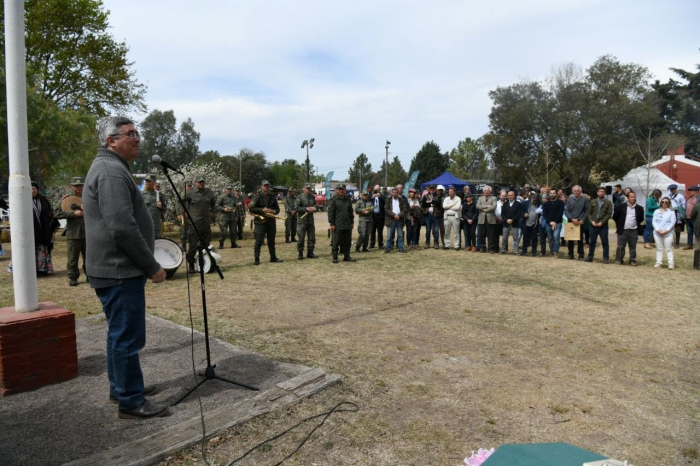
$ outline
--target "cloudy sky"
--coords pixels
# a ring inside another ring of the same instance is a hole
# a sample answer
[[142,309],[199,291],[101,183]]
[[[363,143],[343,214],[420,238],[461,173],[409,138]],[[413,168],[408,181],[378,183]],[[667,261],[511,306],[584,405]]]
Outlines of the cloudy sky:
[[147,103],[149,110],[174,110],[179,122],[190,116],[201,135],[200,149],[235,155],[243,147],[264,151],[270,161],[292,158],[303,161],[306,155],[300,142],[313,136],[317,140],[309,156],[321,174],[334,169],[336,179],[343,179],[357,154],[365,152],[376,170],[382,164],[385,140],[391,141],[390,156],[398,155],[407,171],[413,156],[427,140],[434,140],[445,151],[454,148],[460,139],[481,137],[488,129],[489,91],[524,79],[542,80],[558,65],[571,61],[585,68],[601,56],[610,53],[622,61],[646,65],[655,77],[664,81],[671,77],[670,66],[694,71],[700,60],[700,2],[696,0],[635,1],[561,0],[493,1],[337,1],[202,0],[198,2],[175,0],[105,0],[115,38],[127,42],[138,80],[148,85]]

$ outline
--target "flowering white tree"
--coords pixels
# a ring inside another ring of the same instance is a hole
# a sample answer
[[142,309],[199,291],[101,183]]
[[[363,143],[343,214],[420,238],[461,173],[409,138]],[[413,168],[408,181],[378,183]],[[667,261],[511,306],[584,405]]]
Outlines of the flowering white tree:
[[[185,175],[184,180],[181,175],[171,173],[172,179],[184,201],[185,195],[185,181],[194,181],[194,178],[200,175],[204,177],[207,188],[214,192],[217,198],[223,194],[225,186],[232,186],[235,190],[238,184],[232,181],[229,177],[225,175],[219,163],[203,163],[199,164],[193,163],[185,164],[179,168]],[[167,198],[167,210],[165,216],[165,220],[171,222],[175,222],[179,208],[179,203],[175,194],[170,184],[167,180],[164,175],[160,174],[158,178],[161,189],[161,193]]]

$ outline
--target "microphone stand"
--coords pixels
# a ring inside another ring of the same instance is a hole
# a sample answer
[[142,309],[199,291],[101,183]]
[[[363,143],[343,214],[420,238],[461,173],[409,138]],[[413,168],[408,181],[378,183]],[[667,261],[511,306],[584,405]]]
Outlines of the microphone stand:
[[[176,406],[203,384],[209,380],[215,379],[252,390],[258,391],[259,388],[248,385],[244,383],[218,376],[215,371],[216,365],[211,365],[211,357],[206,296],[204,270],[204,253],[208,254],[212,266],[217,272],[222,281],[224,277],[216,261],[204,241],[202,236],[194,223],[190,221],[190,224],[193,228],[198,238],[198,260],[202,300],[207,366],[203,374],[204,378],[174,402],[172,406]],[[162,167],[165,175],[169,182],[187,218],[191,218],[189,212],[166,167]]]

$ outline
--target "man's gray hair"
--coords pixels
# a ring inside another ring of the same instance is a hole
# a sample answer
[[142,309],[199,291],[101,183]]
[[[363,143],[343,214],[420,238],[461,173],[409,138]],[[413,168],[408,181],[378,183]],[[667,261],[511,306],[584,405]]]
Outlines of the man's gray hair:
[[120,133],[120,127],[124,125],[134,124],[133,121],[125,117],[117,116],[108,116],[99,120],[97,126],[99,141],[102,148],[107,148],[107,137],[116,134]]
[[490,190],[488,191],[492,191],[492,190],[491,186],[487,185],[483,187],[483,191]]

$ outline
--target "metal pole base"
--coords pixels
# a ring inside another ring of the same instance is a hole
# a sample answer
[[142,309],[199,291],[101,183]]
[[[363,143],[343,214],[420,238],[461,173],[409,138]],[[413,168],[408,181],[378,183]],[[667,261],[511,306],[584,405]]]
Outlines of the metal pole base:
[[185,394],[174,402],[171,406],[176,406],[191,394],[198,388],[202,385],[209,380],[216,379],[224,382],[242,387],[250,390],[259,391],[259,388],[252,386],[248,385],[244,383],[229,379],[217,376],[215,370],[216,365],[206,367],[203,376],[204,378],[200,381],[192,388],[188,390]]

